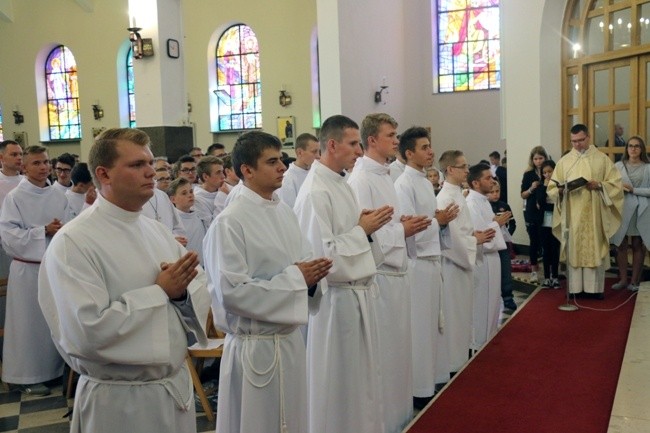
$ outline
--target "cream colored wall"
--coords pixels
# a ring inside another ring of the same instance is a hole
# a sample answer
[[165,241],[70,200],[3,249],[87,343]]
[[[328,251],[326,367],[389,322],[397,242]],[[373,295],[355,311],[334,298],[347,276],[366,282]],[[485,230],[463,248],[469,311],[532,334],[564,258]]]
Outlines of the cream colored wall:
[[[3,108],[5,138],[12,138],[15,131],[27,132],[29,145],[40,144],[37,98],[35,87],[35,73],[43,74],[43,67],[35,65],[36,58],[58,44],[63,44],[70,48],[77,62],[79,73],[80,106],[83,125],[81,145],[73,142],[51,144],[47,143],[50,155],[55,156],[67,151],[81,154],[82,158],[86,156],[92,141],[92,128],[118,125],[116,70],[116,57],[119,46],[128,36],[126,29],[128,22],[126,0],[115,0],[94,2],[94,12],[86,12],[73,1],[57,0],[45,2],[39,0],[21,0],[12,2],[14,22],[0,21],[0,102]],[[94,120],[91,106],[98,101],[104,109],[105,117],[98,121]],[[11,113],[18,106],[25,119],[25,123],[15,126]]]
[[[213,89],[208,86],[209,61],[213,62],[214,52],[210,47],[210,41],[215,41],[231,24],[244,23],[250,26],[256,34],[260,43],[260,59],[262,82],[263,130],[277,135],[276,121],[278,116],[296,116],[296,133],[313,132],[311,102],[310,37],[316,23],[316,5],[314,0],[287,0],[271,3],[265,0],[255,0],[243,2],[236,0],[204,1],[192,0],[183,2],[183,16],[185,36],[182,47],[186,69],[188,96],[193,108],[190,119],[196,126],[197,144],[204,149],[215,141],[223,142],[230,149],[239,134],[233,133],[211,134],[210,129],[209,101]],[[279,92],[283,85],[292,97],[292,106],[282,107],[278,103]]]

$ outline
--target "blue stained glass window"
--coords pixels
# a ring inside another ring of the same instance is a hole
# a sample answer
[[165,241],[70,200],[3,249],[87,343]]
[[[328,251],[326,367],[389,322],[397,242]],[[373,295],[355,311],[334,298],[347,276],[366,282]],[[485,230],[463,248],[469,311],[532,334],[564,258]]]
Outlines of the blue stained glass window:
[[437,15],[438,31],[437,38],[438,64],[438,91],[443,92],[494,89],[500,88],[500,43],[499,20],[499,0],[437,0]]
[[2,108],[0,105],[0,141],[4,141],[3,128],[3,117]]
[[67,47],[60,45],[52,50],[47,57],[45,65],[45,78],[47,101],[49,136],[50,140],[76,140],[81,138],[81,120],[79,106],[79,100],[77,68],[76,62],[72,53]]
[[127,94],[129,118],[129,128],[136,128],[136,120],[135,97],[135,92],[134,88],[135,84],[134,80],[133,59],[133,53],[132,48],[129,48],[126,61]]
[[243,24],[237,24],[227,29],[220,37],[216,49],[218,115],[219,131],[257,129],[262,127],[261,81],[260,76],[259,49],[258,41],[255,34],[250,27]]

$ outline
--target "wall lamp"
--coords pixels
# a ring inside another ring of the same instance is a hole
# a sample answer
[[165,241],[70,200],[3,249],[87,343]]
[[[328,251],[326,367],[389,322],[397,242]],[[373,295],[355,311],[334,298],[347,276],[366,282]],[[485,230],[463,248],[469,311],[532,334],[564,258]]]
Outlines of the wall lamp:
[[24,123],[24,117],[18,110],[14,110],[13,113],[14,120],[15,124],[20,124]]
[[382,101],[382,95],[383,91],[387,89],[389,87],[386,85],[382,85],[381,87],[380,85],[380,90],[375,92],[374,97],[374,102],[377,103],[381,103]]
[[126,29],[129,31],[129,41],[130,39],[134,59],[141,59],[144,57],[150,57],[154,55],[153,47],[153,43],[151,38],[142,38],[139,32],[142,28],[133,26]]
[[98,120],[104,117],[104,112],[98,102],[97,104],[93,104],[92,107],[94,118],[96,120]]
[[285,107],[292,104],[292,97],[288,94],[286,90],[280,90],[279,100],[279,104],[283,107]]

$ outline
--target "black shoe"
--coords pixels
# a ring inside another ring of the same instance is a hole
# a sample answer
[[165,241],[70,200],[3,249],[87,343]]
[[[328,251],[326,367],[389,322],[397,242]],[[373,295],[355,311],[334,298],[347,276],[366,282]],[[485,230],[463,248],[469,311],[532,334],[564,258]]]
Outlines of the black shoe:
[[504,300],[503,305],[504,303],[504,308],[506,311],[510,311],[513,312],[517,310],[517,306],[513,299],[507,299],[509,300]]
[[604,300],[604,293],[592,293],[590,297],[593,299],[600,300]]
[[433,397],[433,396],[429,397],[413,397],[413,403],[414,409],[418,410],[422,410],[430,402]]

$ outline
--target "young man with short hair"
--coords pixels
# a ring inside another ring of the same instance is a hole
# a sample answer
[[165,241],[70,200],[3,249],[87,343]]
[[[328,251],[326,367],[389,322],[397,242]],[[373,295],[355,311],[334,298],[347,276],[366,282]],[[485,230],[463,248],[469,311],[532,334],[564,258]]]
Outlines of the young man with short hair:
[[432,192],[431,183],[427,178],[425,168],[431,166],[434,156],[428,131],[421,127],[411,127],[400,135],[399,151],[406,163],[405,171],[394,183],[400,205],[400,212],[404,215],[426,215],[432,219],[432,224],[423,231],[414,235],[407,250],[413,263],[409,270],[411,294],[411,317],[413,380],[413,399],[415,409],[422,409],[434,395],[437,384],[449,382],[448,349],[445,337],[444,314],[442,300],[445,296],[443,288],[441,265],[441,249],[449,247],[449,232],[447,225],[457,217],[459,206],[452,203],[442,210],[437,209],[436,197]]
[[[408,275],[407,239],[431,226],[431,219],[424,215],[403,215],[399,210],[399,203],[389,171],[388,161],[395,156],[399,142],[397,138],[397,123],[389,114],[378,113],[365,116],[361,126],[361,137],[364,148],[364,156],[358,159],[348,181],[361,207],[365,209],[375,209],[386,205],[395,210],[390,221],[372,234],[371,246],[377,270],[376,280],[380,293],[376,302],[377,316],[383,318],[392,317],[396,320],[380,320],[378,331],[383,401],[384,408],[382,415],[387,433],[401,431],[412,417],[413,407],[411,335],[410,286]],[[382,350],[389,346],[392,350]]]
[[478,245],[491,240],[495,235],[495,229],[488,229],[484,231],[475,230],[462,188],[467,179],[469,165],[462,151],[450,150],[443,153],[439,160],[439,166],[445,176],[445,182],[437,197],[438,209],[444,209],[453,203],[459,206],[459,213],[456,219],[448,224],[450,232],[451,243],[450,248],[443,250],[442,272],[446,296],[443,300],[446,314],[446,329],[448,333],[449,351],[449,367],[451,374],[459,371],[468,360],[472,338],[472,306],[475,268]]
[[208,226],[216,216],[215,209],[215,200],[220,188],[224,182],[224,174],[223,163],[219,158],[212,156],[205,156],[199,162],[197,166],[197,174],[199,181],[199,186],[195,188],[194,194],[195,198],[194,210],[197,211],[198,215]]
[[105,131],[96,138],[89,154],[89,166],[99,193],[95,203],[63,228],[53,240],[44,258],[39,277],[39,302],[59,351],[73,370],[82,373],[77,386],[70,431],[102,433],[126,432],[196,433],[196,419],[191,378],[186,364],[187,346],[197,342],[207,344],[205,330],[210,300],[196,253],[186,251],[161,224],[142,216],[141,210],[155,191],[153,160],[148,136],[141,130],[112,128]]
[[38,305],[38,274],[41,261],[52,238],[71,217],[64,193],[50,185],[48,179],[51,167],[46,147],[30,146],[25,151],[23,162],[24,178],[5,198],[0,215],[0,234],[4,249],[12,258],[8,282],[3,357],[2,380],[7,383],[18,384],[23,393],[35,395],[46,395],[51,392],[43,383],[63,375],[63,361],[57,352],[44,317]]
[[213,143],[207,148],[206,155],[214,156],[218,157],[222,157],[227,155],[227,153],[225,149],[225,145],[224,145],[220,143]]
[[294,208],[299,221],[301,232],[307,234],[315,255],[333,258],[332,271],[318,285],[310,301],[310,316],[308,338],[309,427],[310,433],[331,433],[340,432],[373,433],[382,431],[382,396],[380,379],[380,360],[377,337],[378,323],[375,315],[377,290],[374,280],[376,268],[369,240],[371,235],[392,219],[393,209],[389,206],[362,210],[351,187],[342,175],[362,154],[359,126],[347,116],[335,115],[325,120],[320,129],[321,160],[315,161],[298,195]]
[[297,136],[295,144],[296,160],[290,164],[284,175],[282,186],[278,191],[279,198],[292,208],[300,188],[306,177],[313,162],[320,158],[320,146],[316,137],[308,133],[304,133]]
[[197,180],[196,171],[196,161],[192,156],[188,155],[184,155],[179,158],[174,165],[173,172],[174,178],[182,177],[188,180],[190,183],[195,184]]
[[495,229],[495,236],[490,240],[481,244],[478,248],[474,282],[472,349],[478,350],[496,333],[499,324],[502,304],[501,299],[501,264],[499,251],[507,248],[500,228],[513,216],[509,211],[497,216],[493,212],[487,196],[490,192],[494,183],[488,164],[478,164],[470,168],[467,181],[470,186],[470,191],[466,199],[468,207],[475,230]]
[[[0,162],[2,165],[0,172],[0,209],[7,194],[19,184],[23,177],[21,174],[22,167],[23,149],[16,141],[10,140],[0,141]],[[11,259],[6,253],[3,248],[0,248],[0,277],[5,278],[8,276]]]
[[326,258],[312,259],[311,247],[303,235],[296,236],[296,217],[291,209],[273,193],[281,186],[285,167],[281,160],[281,143],[275,136],[262,132],[248,132],[239,137],[233,149],[233,167],[244,181],[239,197],[220,213],[206,235],[204,245],[206,271],[214,291],[212,303],[216,325],[227,332],[220,371],[217,423],[216,431],[220,433],[254,432],[297,433],[307,432],[308,418],[305,347],[299,327],[308,321],[308,288],[316,285],[329,271],[333,261]]
[[65,193],[71,212],[72,216],[75,217],[84,209],[85,204],[91,205],[95,200],[90,198],[95,197],[94,193],[94,187],[89,169],[87,163],[78,163],[73,168],[71,173],[72,187],[68,190]]
[[71,179],[71,171],[75,164],[75,160],[73,156],[68,153],[64,153],[56,158],[56,162],[54,167],[54,171],[56,175],[56,180],[53,184],[54,187],[60,190],[64,193],[72,187],[73,183]]
[[196,164],[198,164],[200,160],[204,155],[202,149],[199,147],[193,147],[190,152],[189,155],[193,157]]

